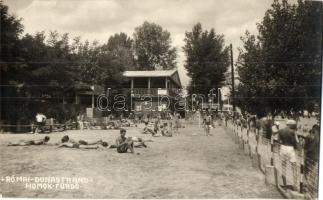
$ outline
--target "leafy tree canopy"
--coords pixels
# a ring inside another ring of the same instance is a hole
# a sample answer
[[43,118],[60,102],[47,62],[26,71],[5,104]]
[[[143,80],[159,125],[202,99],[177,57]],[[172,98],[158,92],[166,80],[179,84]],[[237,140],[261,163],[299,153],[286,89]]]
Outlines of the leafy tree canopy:
[[186,56],[185,67],[191,80],[188,90],[189,94],[198,93],[205,95],[209,93],[210,89],[222,87],[225,79],[225,73],[230,65],[229,58],[229,48],[225,44],[223,35],[219,35],[215,33],[214,29],[208,30],[203,31],[201,23],[197,23],[190,32],[186,32],[184,42],[185,40],[185,45],[183,48]]
[[322,38],[321,34],[322,28],[322,20],[320,14],[322,11],[322,6],[321,2],[306,2],[299,0],[297,4],[291,4],[286,0],[274,0],[271,8],[266,12],[262,21],[257,25],[259,33],[257,37],[247,32],[242,39],[244,44],[238,59],[238,70],[240,82],[238,89],[238,104],[243,109],[260,115],[264,115],[269,112],[276,113],[283,111],[299,111],[306,109],[313,110],[315,104],[319,105],[320,99],[321,75],[321,52]]
[[176,49],[171,46],[171,41],[170,34],[167,30],[163,30],[161,26],[154,23],[144,22],[142,26],[136,27],[133,35],[134,41],[134,51],[139,71],[140,70],[145,70],[168,69],[173,69],[176,64]]

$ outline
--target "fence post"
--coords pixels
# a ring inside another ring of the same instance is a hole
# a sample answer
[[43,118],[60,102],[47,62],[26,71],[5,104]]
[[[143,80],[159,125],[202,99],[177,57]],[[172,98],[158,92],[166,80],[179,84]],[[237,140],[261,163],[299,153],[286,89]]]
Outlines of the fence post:
[[302,157],[300,165],[300,193],[303,194],[304,194],[304,188],[305,170],[304,164],[305,162],[304,149],[302,149],[301,152]]
[[244,142],[245,144],[244,137],[242,126],[241,127],[241,132],[240,136],[241,134],[242,144],[242,148],[243,152],[245,152],[244,147]]
[[300,193],[303,194],[304,192],[304,186],[303,182],[304,176],[304,164],[302,163],[300,167]]
[[251,146],[249,142],[249,136],[248,134],[248,139],[249,153],[250,158],[252,155],[251,150]]
[[54,122],[53,118],[50,118],[50,134],[53,130],[53,126]]
[[31,133],[34,133],[34,123],[32,122],[30,126],[31,128]]
[[274,151],[273,148],[274,150],[274,145],[272,141],[271,144],[271,158],[270,163],[273,167],[274,163],[274,156],[273,153],[274,155]]

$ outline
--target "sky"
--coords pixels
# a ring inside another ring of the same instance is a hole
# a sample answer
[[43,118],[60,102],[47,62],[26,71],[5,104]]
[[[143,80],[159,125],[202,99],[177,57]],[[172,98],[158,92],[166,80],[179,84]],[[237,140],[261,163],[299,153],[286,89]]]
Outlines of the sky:
[[101,43],[105,43],[112,34],[123,32],[132,37],[135,27],[142,25],[144,21],[153,22],[158,24],[171,33],[172,44],[177,50],[177,65],[182,83],[185,87],[189,83],[189,79],[184,68],[185,56],[183,51],[185,32],[191,31],[193,26],[199,21],[202,25],[203,29],[208,29],[214,28],[216,33],[224,35],[226,46],[232,42],[234,58],[236,59],[238,55],[238,49],[242,44],[240,38],[247,30],[253,34],[257,34],[256,24],[261,21],[267,9],[269,9],[273,0],[4,0],[4,3],[9,6],[9,12],[21,18],[25,29],[25,33],[33,34],[39,31],[44,31],[56,30],[61,33],[70,33],[71,37],[81,36],[82,39],[97,40]]

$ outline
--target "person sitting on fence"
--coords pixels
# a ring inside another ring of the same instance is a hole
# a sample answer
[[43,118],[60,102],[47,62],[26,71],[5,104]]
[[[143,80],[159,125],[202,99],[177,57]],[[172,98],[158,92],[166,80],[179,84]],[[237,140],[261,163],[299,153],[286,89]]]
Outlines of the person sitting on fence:
[[128,152],[129,149],[131,153],[134,153],[134,143],[131,137],[127,138],[126,135],[126,130],[124,129],[120,129],[120,135],[116,140],[116,144],[117,152],[120,153],[124,153]]
[[286,122],[287,127],[278,131],[278,140],[280,143],[280,155],[282,159],[282,172],[283,186],[285,187],[287,186],[286,173],[287,162],[291,163],[292,168],[293,180],[294,178],[293,184],[295,185],[291,188],[295,190],[296,182],[295,184],[296,178],[296,150],[296,146],[298,142],[298,138],[296,132],[296,121],[294,120],[287,120],[287,124]]
[[35,117],[36,121],[36,130],[35,128],[34,133],[38,133],[39,129],[40,129],[41,132],[43,132],[43,128],[46,122],[46,118],[47,119],[45,115],[41,113],[37,113]]
[[70,138],[68,137],[70,136],[66,135],[61,138],[61,142],[56,144],[58,145],[58,147],[74,148],[91,149],[96,149],[100,147],[97,145],[101,145],[104,147],[108,147],[108,143],[101,140],[101,139],[97,141],[90,142],[83,140],[76,141],[76,140]]
[[42,139],[38,140],[20,140],[19,142],[13,143],[9,142],[7,146],[24,146],[39,145],[46,145],[50,139],[50,137],[48,136],[46,136]]

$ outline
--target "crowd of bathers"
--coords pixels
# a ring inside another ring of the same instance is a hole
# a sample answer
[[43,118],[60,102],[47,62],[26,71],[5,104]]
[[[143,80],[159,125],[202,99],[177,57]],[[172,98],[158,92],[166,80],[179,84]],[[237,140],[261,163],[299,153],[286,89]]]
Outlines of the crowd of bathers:
[[22,146],[43,145],[56,146],[59,148],[68,148],[87,149],[110,148],[116,148],[118,153],[125,153],[129,151],[134,154],[135,152],[134,148],[148,148],[146,142],[153,142],[153,140],[145,140],[139,137],[126,137],[126,129],[120,128],[120,136],[116,140],[115,144],[109,144],[108,142],[101,139],[95,141],[77,140],[71,138],[67,135],[64,135],[58,142],[54,143],[49,143],[51,137],[47,136],[43,137],[45,138],[34,140],[21,140],[17,142],[9,142],[7,146]]
[[[21,140],[17,142],[10,142],[7,146],[20,146],[43,145],[52,145],[56,146],[60,148],[68,148],[87,149],[110,148],[116,148],[118,153],[124,153],[129,152],[133,153],[135,152],[134,148],[147,148],[147,144],[144,142],[152,142],[152,140],[144,140],[139,137],[126,137],[126,129],[120,127],[120,136],[116,140],[114,144],[109,144],[108,142],[101,139],[95,141],[77,140],[71,138],[67,135],[64,135],[58,142],[54,143],[49,143],[50,137],[46,135],[43,139],[31,140]],[[178,128],[182,126],[179,121],[181,116],[175,112],[174,115],[169,114],[166,120],[162,120],[160,116],[152,120],[144,120],[144,126],[142,132],[144,134],[150,134],[154,137],[172,137],[174,133],[179,133]]]

